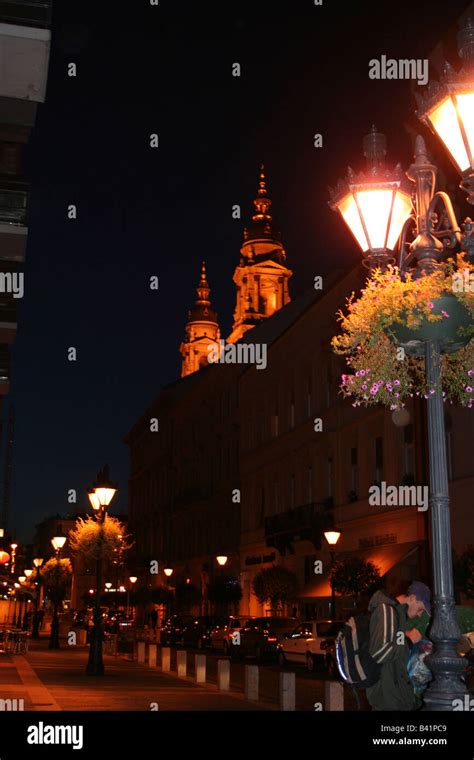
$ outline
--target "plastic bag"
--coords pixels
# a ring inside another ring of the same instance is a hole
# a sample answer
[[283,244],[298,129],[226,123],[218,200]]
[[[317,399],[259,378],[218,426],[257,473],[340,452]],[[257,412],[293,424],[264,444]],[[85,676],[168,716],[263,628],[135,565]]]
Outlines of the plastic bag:
[[424,691],[429,683],[432,679],[432,673],[425,661],[426,656],[431,653],[433,646],[430,640],[422,639],[413,646],[408,659],[407,668],[409,677],[416,694],[421,695]]

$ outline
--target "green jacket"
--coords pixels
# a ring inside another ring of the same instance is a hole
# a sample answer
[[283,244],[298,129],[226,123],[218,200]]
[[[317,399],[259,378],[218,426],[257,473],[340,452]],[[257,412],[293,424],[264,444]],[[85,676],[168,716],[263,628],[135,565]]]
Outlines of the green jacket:
[[407,673],[407,663],[409,652],[409,647],[406,637],[396,635],[407,631],[407,605],[401,605],[395,600],[389,597],[383,591],[377,591],[369,601],[370,623],[370,642],[369,651],[372,656],[381,666],[380,680],[374,685],[366,689],[368,701],[374,710],[392,711],[408,711],[416,709],[417,705],[415,694]]

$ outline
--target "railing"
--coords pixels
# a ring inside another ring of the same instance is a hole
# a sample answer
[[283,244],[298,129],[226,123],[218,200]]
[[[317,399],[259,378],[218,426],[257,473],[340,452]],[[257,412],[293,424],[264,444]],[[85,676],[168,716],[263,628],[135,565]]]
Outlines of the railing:
[[0,178],[0,222],[26,225],[27,221],[28,194],[28,185],[23,182],[18,182],[10,181]]
[[0,2],[0,22],[33,27],[47,28],[51,26],[51,22],[52,0],[8,0]]

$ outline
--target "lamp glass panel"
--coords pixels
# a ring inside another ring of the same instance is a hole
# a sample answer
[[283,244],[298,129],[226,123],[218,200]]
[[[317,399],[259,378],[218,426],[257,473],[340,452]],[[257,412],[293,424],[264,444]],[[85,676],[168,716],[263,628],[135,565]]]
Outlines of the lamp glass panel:
[[400,235],[405,222],[412,212],[412,204],[410,196],[403,192],[397,191],[395,196],[392,213],[390,228],[387,243],[387,248],[393,251]]
[[[463,93],[457,95],[458,112],[463,125],[469,146],[471,157],[474,153],[474,93]],[[469,162],[468,169],[471,165]]]
[[63,547],[66,542],[66,537],[64,536],[58,536],[53,539],[55,548],[57,549],[61,549]]
[[324,534],[327,541],[329,545],[335,545],[339,539],[341,534],[337,531],[326,531]]
[[108,506],[115,494],[116,490],[117,489],[104,487],[100,487],[95,489],[95,493],[99,501],[100,505],[104,506]]
[[[465,171],[470,165],[468,156],[459,124],[457,111],[451,97],[447,97],[442,103],[437,106],[427,115],[434,129],[445,145],[451,156],[461,172]],[[465,111],[469,101],[463,100],[460,106],[460,115]]]
[[338,207],[344,220],[353,234],[362,250],[365,252],[369,247],[368,241],[364,232],[356,202],[352,193],[347,194],[339,204]]
[[375,249],[382,249],[386,247],[386,238],[393,196],[393,190],[391,189],[370,189],[357,191],[357,198],[367,231],[369,239],[367,248]]
[[95,511],[100,509],[100,502],[98,496],[95,492],[89,492],[88,495],[91,505]]

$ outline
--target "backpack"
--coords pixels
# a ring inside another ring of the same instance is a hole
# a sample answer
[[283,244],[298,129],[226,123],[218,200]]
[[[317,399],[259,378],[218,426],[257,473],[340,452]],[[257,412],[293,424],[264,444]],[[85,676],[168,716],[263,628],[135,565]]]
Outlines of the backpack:
[[376,662],[369,653],[370,635],[370,613],[360,613],[352,617],[346,622],[336,638],[335,645],[336,662],[342,680],[354,688],[366,688],[375,684],[380,679],[381,665]]

